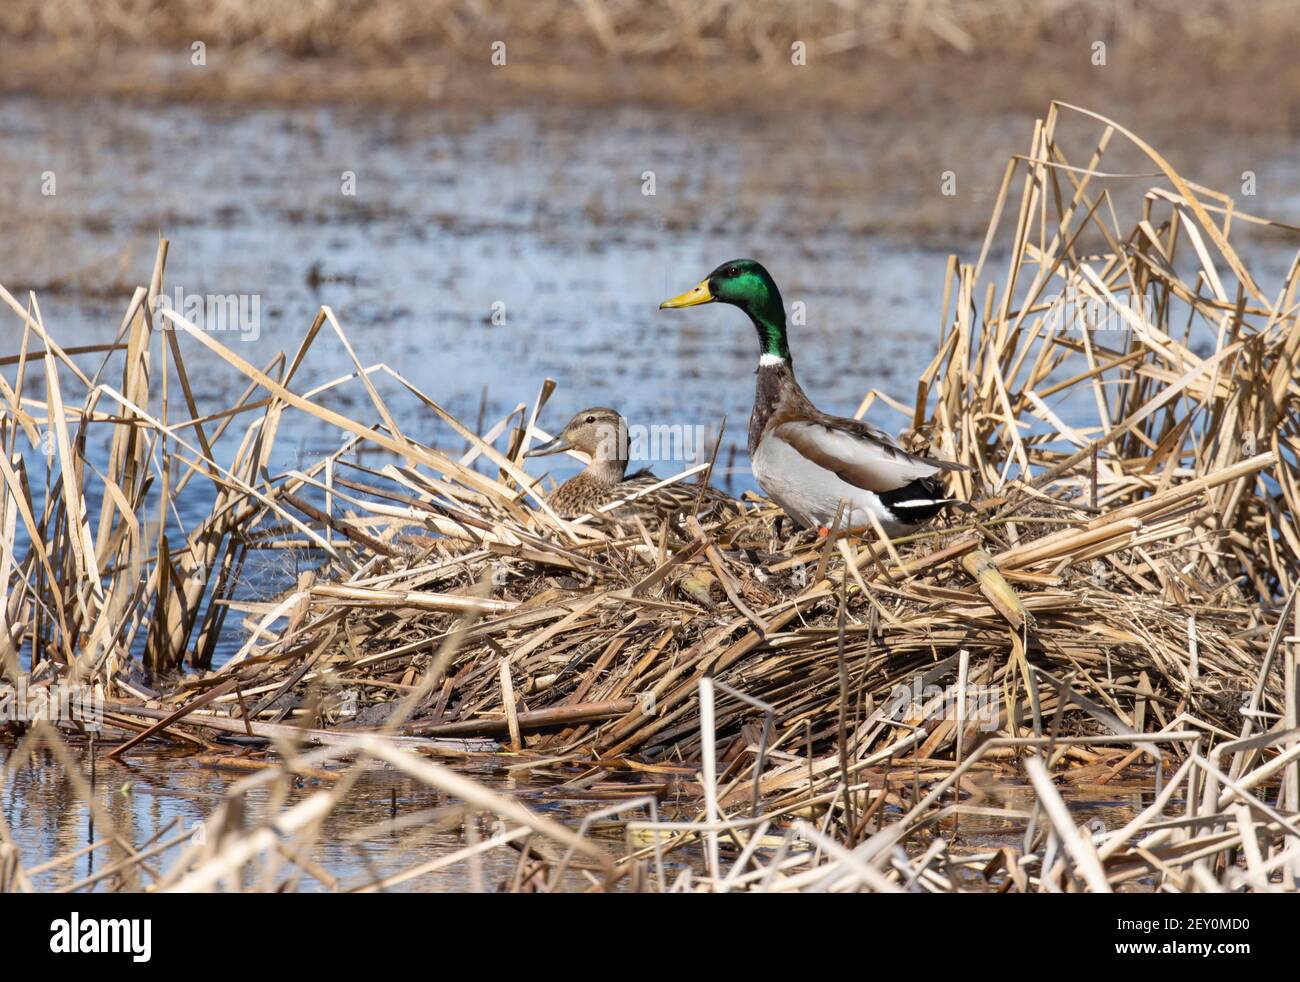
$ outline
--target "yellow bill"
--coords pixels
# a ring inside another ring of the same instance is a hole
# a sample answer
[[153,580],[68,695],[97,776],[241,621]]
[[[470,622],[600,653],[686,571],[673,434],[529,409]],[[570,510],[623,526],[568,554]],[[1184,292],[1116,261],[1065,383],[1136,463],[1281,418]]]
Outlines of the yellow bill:
[[683,308],[713,302],[714,298],[709,289],[708,281],[704,280],[692,289],[680,295],[667,300],[660,304],[660,309]]

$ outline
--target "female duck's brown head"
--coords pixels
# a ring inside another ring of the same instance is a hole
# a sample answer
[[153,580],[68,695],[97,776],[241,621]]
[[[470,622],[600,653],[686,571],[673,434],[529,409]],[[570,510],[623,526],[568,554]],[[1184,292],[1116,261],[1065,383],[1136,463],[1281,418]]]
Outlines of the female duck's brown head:
[[526,457],[544,456],[568,450],[577,450],[587,455],[591,460],[584,473],[615,483],[622,480],[627,465],[628,445],[627,421],[615,410],[604,407],[591,407],[575,414],[555,438],[528,451]]

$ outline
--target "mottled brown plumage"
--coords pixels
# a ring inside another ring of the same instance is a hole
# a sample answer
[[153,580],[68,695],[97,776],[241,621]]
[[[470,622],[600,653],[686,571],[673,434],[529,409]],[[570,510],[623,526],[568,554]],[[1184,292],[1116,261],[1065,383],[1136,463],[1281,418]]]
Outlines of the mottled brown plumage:
[[647,468],[627,476],[627,423],[614,409],[593,406],[576,414],[556,438],[529,451],[526,457],[541,456],[572,449],[586,454],[592,459],[583,471],[566,481],[547,497],[547,503],[562,518],[576,518],[589,513],[616,520],[638,517],[651,522],[667,519],[674,522],[687,515],[709,516],[729,509],[739,510],[739,504],[713,488],[705,488],[701,497],[699,484],[673,484],[647,492],[634,500],[602,513],[600,507],[629,497],[660,482]]

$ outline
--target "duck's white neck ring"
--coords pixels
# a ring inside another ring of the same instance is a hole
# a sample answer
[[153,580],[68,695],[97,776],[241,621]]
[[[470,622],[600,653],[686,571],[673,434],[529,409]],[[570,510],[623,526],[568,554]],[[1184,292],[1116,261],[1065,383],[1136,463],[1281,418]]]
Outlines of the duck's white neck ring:
[[760,355],[759,363],[760,367],[782,365],[786,363],[786,359],[780,356],[768,353],[764,353]]

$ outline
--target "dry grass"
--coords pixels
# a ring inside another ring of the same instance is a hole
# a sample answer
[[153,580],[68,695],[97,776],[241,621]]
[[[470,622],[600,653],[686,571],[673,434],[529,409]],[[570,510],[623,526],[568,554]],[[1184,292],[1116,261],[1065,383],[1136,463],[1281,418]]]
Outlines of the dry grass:
[[[98,749],[139,756],[160,739],[231,755],[212,741],[223,731],[266,739],[276,754],[232,789],[207,838],[145,884],[142,850],[130,849],[102,876],[120,888],[203,889],[232,884],[250,867],[269,888],[299,882],[328,812],[349,794],[361,767],[378,760],[499,819],[497,832],[433,863],[473,862],[489,849],[520,849],[514,889],[563,889],[576,874],[597,890],[934,890],[1293,890],[1300,871],[1300,720],[1297,715],[1299,541],[1296,265],[1276,294],[1262,293],[1231,244],[1234,227],[1261,220],[1237,212],[1230,198],[1191,184],[1135,136],[1093,114],[1057,105],[1036,127],[1026,152],[1009,161],[983,251],[973,264],[953,259],[935,358],[917,386],[910,436],[970,466],[958,489],[976,508],[948,524],[893,543],[838,533],[812,546],[778,541],[767,503],[724,525],[691,526],[689,540],[556,518],[520,464],[550,387],[479,435],[381,363],[313,388],[302,378],[313,344],[348,340],[326,308],[292,356],[254,367],[173,312],[155,324],[145,300],[163,287],[164,243],[150,288],[138,290],[102,371],[88,378],[46,330],[37,302],[0,295],[24,325],[18,357],[5,359],[0,569],[7,589],[0,643],[11,679],[28,652],[33,684],[75,678],[104,687],[110,722]],[[502,754],[558,796],[613,799],[575,832],[426,758]],[[1119,829],[1077,827],[1060,787],[1131,777],[1155,781],[1155,802]],[[326,563],[272,603],[233,604],[232,587],[248,550],[312,548]],[[338,453],[282,475],[265,470],[280,419],[305,412],[340,440]],[[1163,176],[1134,202],[1139,222],[1120,228],[1110,183],[1103,162],[1113,139],[1132,140]],[[249,387],[227,414],[198,417],[184,367],[201,352],[237,368]],[[466,448],[455,455],[412,441],[374,383],[396,382]],[[211,514],[182,541],[169,541],[145,506],[176,497],[197,480],[217,491]],[[244,795],[324,768],[328,785],[244,828]],[[953,819],[993,812],[1025,828],[1019,844],[978,850],[949,837]],[[1066,287],[1123,320],[1122,344],[1062,319]],[[212,643],[228,610],[246,614],[247,644],[213,672]],[[52,431],[53,462],[41,490],[12,448]],[[1035,793],[1030,816],[985,801],[986,789],[1023,776]],[[1095,123],[1096,147],[1069,157],[1056,132],[1063,113]],[[30,881],[8,831],[0,824],[0,887],[23,888]],[[323,395],[342,384],[360,388],[368,408],[348,416],[325,408]],[[83,451],[91,427],[113,431],[108,469],[91,469]],[[995,712],[981,721],[954,692],[997,693]],[[941,685],[917,706],[896,705],[897,686]],[[10,760],[59,737],[45,724],[32,728]],[[358,444],[386,452],[389,463],[368,467],[348,459]],[[669,880],[662,859],[675,851],[694,870]],[[360,885],[385,889],[431,868],[421,861],[397,879]],[[586,833],[613,826],[625,836],[621,848]],[[169,358],[183,382],[178,393],[161,387]],[[125,674],[138,656],[152,676],[144,685]],[[32,372],[44,378],[43,398],[26,394]],[[999,279],[992,256],[1011,257]]]
[[[1138,4],[1069,0],[1045,4],[1037,0],[790,0],[685,2],[678,0],[557,0],[485,4],[466,0],[323,0],[308,4],[267,4],[249,0],[229,0],[218,4],[197,0],[15,0],[8,8],[7,31],[14,39],[126,44],[204,41],[210,44],[270,49],[296,56],[343,54],[355,58],[382,57],[423,45],[453,50],[476,49],[494,39],[526,40],[532,50],[560,47],[636,57],[685,56],[703,58],[725,51],[767,61],[786,60],[795,38],[809,43],[820,57],[873,53],[896,57],[923,56],[945,50],[971,54],[1014,55],[1037,46],[1085,36],[1150,49],[1175,41],[1223,47],[1241,21],[1238,6],[1226,0],[1150,0]],[[1292,25],[1291,6],[1281,0],[1253,4],[1252,22]]]
[[[7,6],[0,91],[176,101],[502,106],[529,103],[649,102],[712,111],[798,111],[822,108],[913,119],[919,104],[932,112],[961,107],[952,117],[958,126],[978,106],[980,113],[1035,112],[1047,93],[1089,92],[1089,98],[1126,100],[1130,112],[1141,112],[1154,98],[1162,111],[1151,121],[1184,119],[1217,128],[1287,130],[1296,88],[1293,52],[1300,30],[1289,0],[1259,0],[1251,4],[1250,31],[1230,0],[1053,0],[708,0],[512,0],[491,4],[470,0],[318,0],[312,3],[270,4],[236,0],[15,0]],[[508,72],[490,62],[496,42],[508,45]],[[1099,71],[1092,59],[1097,42],[1107,44],[1107,67]],[[1264,101],[1274,110],[1267,114],[1241,113],[1240,105]],[[805,43],[806,67],[792,67],[794,42]],[[191,62],[194,43],[206,44],[206,61],[197,69]]]

